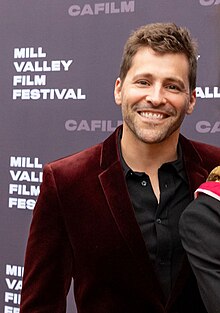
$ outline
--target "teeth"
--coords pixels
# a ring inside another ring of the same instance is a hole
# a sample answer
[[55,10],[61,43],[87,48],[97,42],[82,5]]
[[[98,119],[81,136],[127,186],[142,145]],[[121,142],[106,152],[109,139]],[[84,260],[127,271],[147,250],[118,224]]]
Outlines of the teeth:
[[158,113],[146,112],[141,112],[140,115],[147,118],[158,119],[162,119],[164,117],[163,114]]

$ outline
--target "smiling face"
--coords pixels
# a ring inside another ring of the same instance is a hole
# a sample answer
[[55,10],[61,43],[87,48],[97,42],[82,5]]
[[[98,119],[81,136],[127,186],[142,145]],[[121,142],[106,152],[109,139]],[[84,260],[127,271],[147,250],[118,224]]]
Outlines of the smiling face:
[[122,139],[129,144],[132,139],[139,140],[145,143],[159,143],[171,137],[178,138],[180,127],[186,114],[191,114],[194,108],[195,102],[195,90],[190,95],[189,86],[189,81],[188,76],[189,68],[188,61],[185,55],[181,53],[158,53],[147,47],[143,47],[138,50],[133,59],[132,64],[123,82],[118,78],[115,84],[115,100],[117,104],[121,106],[123,119],[123,135]]

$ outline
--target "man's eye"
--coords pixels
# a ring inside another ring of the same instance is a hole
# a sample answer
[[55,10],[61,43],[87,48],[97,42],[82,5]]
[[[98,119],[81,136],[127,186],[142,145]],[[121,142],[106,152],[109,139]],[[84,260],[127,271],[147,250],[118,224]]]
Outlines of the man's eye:
[[137,81],[137,84],[143,86],[149,86],[150,84],[148,81],[144,80],[141,80]]
[[179,86],[175,85],[168,85],[166,88],[171,91],[176,92],[180,92],[181,90]]

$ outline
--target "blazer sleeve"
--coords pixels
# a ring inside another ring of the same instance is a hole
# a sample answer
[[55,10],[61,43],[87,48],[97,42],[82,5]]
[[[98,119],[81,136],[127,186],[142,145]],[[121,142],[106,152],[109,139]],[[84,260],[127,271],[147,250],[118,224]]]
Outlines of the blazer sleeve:
[[197,280],[198,286],[204,303],[208,312],[209,313],[219,313],[220,305],[220,201],[216,197],[206,193],[200,193],[198,197],[190,203],[188,207],[184,211],[180,219],[179,228],[183,246],[187,254],[190,263]]
[[66,312],[66,297],[71,284],[72,270],[72,263],[73,261],[72,252],[66,231],[64,220],[55,181],[51,167],[47,164],[44,169],[43,177],[43,181],[41,185],[40,193],[34,210],[26,251],[24,270],[23,283],[21,295],[20,313],[28,313],[32,312],[47,313],[62,313]]

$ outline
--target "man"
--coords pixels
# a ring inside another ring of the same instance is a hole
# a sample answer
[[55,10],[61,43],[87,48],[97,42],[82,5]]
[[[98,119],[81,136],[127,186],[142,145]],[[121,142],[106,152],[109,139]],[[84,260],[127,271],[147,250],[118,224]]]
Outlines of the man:
[[195,45],[187,30],[172,24],[158,24],[145,25],[133,33],[126,43],[119,76],[115,84],[115,101],[122,109],[123,125],[102,143],[66,158],[51,163],[45,166],[41,191],[35,208],[27,247],[21,305],[21,313],[34,312],[63,313],[66,309],[66,298],[72,278],[74,279],[74,292],[78,313],[202,313],[206,312],[193,274],[183,249],[178,231],[178,224],[181,213],[193,198],[193,193],[200,184],[205,181],[211,169],[219,162],[220,148],[210,146],[190,141],[179,134],[181,124],[186,114],[192,114],[196,101],[195,90],[197,57]]
[[199,187],[195,193],[196,197],[183,212],[180,221],[180,232],[183,244],[196,277],[203,301],[209,313],[219,313],[220,305],[220,243],[219,239],[220,227],[220,166],[217,166],[210,174],[206,182]]

